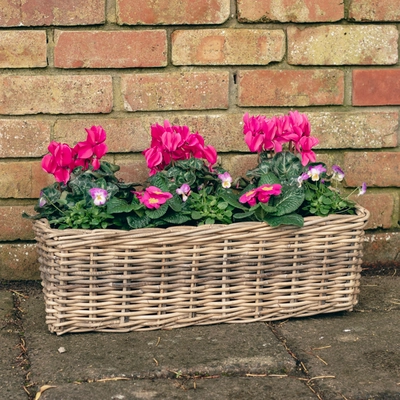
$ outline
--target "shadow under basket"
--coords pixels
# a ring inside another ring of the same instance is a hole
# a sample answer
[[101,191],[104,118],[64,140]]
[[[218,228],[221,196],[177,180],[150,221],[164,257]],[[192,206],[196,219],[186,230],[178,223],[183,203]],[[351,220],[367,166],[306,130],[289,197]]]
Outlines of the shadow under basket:
[[50,331],[59,335],[69,332],[123,332],[174,328],[221,323],[248,323],[258,321],[270,321],[342,311],[351,311],[358,300],[364,228],[370,213],[359,206],[356,215],[331,215],[327,217],[306,217],[304,227],[285,226],[273,228],[264,223],[245,222],[228,225],[209,225],[198,227],[177,226],[165,229],[152,228],[127,231],[109,230],[51,229],[47,220],[39,220],[34,224],[46,310],[46,321]]

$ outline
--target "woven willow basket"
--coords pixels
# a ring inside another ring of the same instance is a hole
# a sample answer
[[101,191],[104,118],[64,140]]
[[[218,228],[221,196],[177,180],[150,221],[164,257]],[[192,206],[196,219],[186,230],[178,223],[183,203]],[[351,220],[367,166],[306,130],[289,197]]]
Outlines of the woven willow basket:
[[273,228],[264,223],[245,222],[228,225],[210,225],[199,227],[184,227],[141,229],[129,231],[111,230],[52,230],[45,219],[34,223],[46,309],[46,321],[50,331],[56,333],[97,331],[122,332],[173,328],[220,323],[247,323],[257,321],[269,321],[349,310],[357,303],[359,287],[364,229],[369,213],[364,208],[357,208],[357,215],[332,215],[324,218],[307,217],[303,228],[289,226]]

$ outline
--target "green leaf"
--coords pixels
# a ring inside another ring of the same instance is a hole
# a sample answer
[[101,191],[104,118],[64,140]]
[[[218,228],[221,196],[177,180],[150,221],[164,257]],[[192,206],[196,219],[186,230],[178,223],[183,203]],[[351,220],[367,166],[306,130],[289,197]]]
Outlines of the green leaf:
[[217,208],[221,210],[224,210],[230,205],[226,202],[220,202],[217,204]]
[[162,218],[166,222],[172,225],[180,225],[186,223],[186,222],[191,220],[190,216],[184,214],[176,213],[172,213],[174,214],[166,215]]
[[237,220],[246,219],[252,220],[254,219],[249,217],[252,217],[254,215],[254,211],[252,210],[250,211],[249,211],[241,213],[236,213],[233,215],[234,219],[239,219]]
[[107,209],[107,213],[111,214],[118,213],[128,213],[132,211],[132,210],[136,207],[131,204],[129,204],[124,200],[113,197],[106,204]]
[[302,216],[296,213],[292,213],[287,215],[279,216],[268,216],[265,218],[265,222],[267,222],[270,226],[275,227],[281,225],[294,225],[300,227],[304,226],[304,220]]
[[163,203],[158,209],[146,209],[145,214],[151,219],[159,219],[164,216],[168,209],[168,205],[167,203]]
[[234,194],[229,190],[225,190],[221,192],[220,192],[219,196],[225,201],[232,206],[239,209],[246,211],[248,210],[248,207],[244,206],[243,204],[239,202],[237,196]]
[[266,184],[271,184],[269,185],[276,184],[280,184],[280,180],[279,179],[274,173],[270,172],[269,173],[261,175],[259,180],[258,182],[258,186],[260,186]]
[[260,202],[259,204],[262,209],[267,213],[273,213],[277,211],[277,207],[276,207],[269,205],[267,204],[269,203],[264,203]]
[[142,217],[140,217],[136,215],[132,215],[127,217],[127,221],[129,226],[133,229],[138,229],[148,227],[150,224],[151,219],[146,215],[145,215]]
[[289,181],[294,178],[297,179],[302,173],[303,167],[299,158],[292,153],[287,151],[282,152],[278,153],[274,156],[272,163],[272,170],[276,176],[279,176],[281,180]]
[[192,219],[194,220],[198,220],[202,218],[203,216],[203,214],[197,211],[192,211],[191,216]]
[[287,186],[283,186],[281,194],[274,199],[274,204],[276,208],[275,216],[280,216],[291,213],[297,210],[302,204],[304,200],[304,189],[301,187]]

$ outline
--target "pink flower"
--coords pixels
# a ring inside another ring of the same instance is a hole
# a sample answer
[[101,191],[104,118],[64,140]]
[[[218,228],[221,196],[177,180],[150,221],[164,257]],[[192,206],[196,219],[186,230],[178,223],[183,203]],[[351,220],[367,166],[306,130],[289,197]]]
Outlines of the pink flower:
[[66,144],[60,143],[53,141],[48,147],[50,154],[45,155],[42,160],[41,165],[43,169],[47,172],[53,174],[56,180],[65,184],[69,181],[70,175],[70,168],[73,163],[72,153],[72,149]]
[[95,205],[98,206],[104,205],[106,203],[108,194],[107,190],[100,188],[93,188],[89,190],[89,192],[92,198]]
[[162,192],[160,188],[153,186],[146,188],[142,193],[134,192],[137,198],[139,199],[140,203],[144,204],[147,208],[151,209],[153,208],[157,209],[169,199],[173,197],[171,193],[167,192]]
[[239,198],[239,202],[243,203],[247,203],[251,206],[257,205],[256,204],[256,199],[255,197],[257,193],[257,191],[256,189],[252,189],[244,194]]
[[197,133],[190,133],[188,126],[172,126],[166,119],[163,126],[157,124],[151,125],[151,133],[152,139],[150,148],[146,149],[143,153],[146,159],[147,164],[150,169],[150,175],[154,175],[157,171],[161,171],[169,164],[174,161],[189,159],[191,157],[202,158],[208,161],[210,170],[217,160],[217,153],[214,147],[210,146],[205,146],[203,137]]
[[267,203],[272,195],[280,195],[282,186],[279,184],[265,184],[255,189],[253,189],[243,195],[239,198],[239,202],[243,203],[247,203],[251,206],[256,205],[257,200],[263,203]]
[[225,188],[229,188],[231,187],[232,179],[231,174],[230,176],[229,172],[224,172],[226,173],[220,174],[219,173],[218,177],[222,182],[222,187]]
[[106,139],[106,133],[101,126],[92,126],[90,129],[86,128],[87,136],[86,141],[80,142],[73,148],[74,152],[76,161],[75,166],[81,166],[85,169],[87,169],[91,163],[94,170],[100,169],[100,164],[99,160],[105,155],[108,149],[106,144],[104,143]]
[[184,201],[185,203],[187,199],[190,194],[191,190],[189,185],[185,183],[181,187],[176,189],[176,193],[182,196],[183,203]]
[[308,173],[309,177],[311,177],[312,181],[317,181],[320,179],[320,175],[324,172],[326,172],[326,168],[324,168],[322,164],[321,164],[314,166],[310,167]]
[[272,195],[280,195],[282,186],[279,184],[275,184],[271,185],[269,184],[265,184],[257,188],[257,198],[260,202],[265,203],[267,203]]
[[316,158],[315,154],[311,149],[319,143],[319,141],[317,138],[309,136],[310,137],[304,136],[300,138],[300,139],[296,146],[297,151],[301,152],[301,156],[302,160],[301,161],[303,166],[307,165],[310,162],[315,162]]

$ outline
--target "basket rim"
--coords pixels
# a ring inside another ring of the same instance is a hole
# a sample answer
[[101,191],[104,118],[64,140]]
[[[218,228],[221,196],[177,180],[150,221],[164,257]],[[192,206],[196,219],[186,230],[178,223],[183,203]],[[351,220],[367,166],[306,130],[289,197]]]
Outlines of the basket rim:
[[271,230],[296,230],[315,225],[327,225],[334,220],[335,223],[360,221],[364,223],[362,228],[364,229],[370,216],[370,212],[365,208],[356,203],[356,214],[331,214],[325,217],[315,216],[309,216],[304,218],[304,225],[302,228],[291,225],[283,225],[276,227],[272,227],[265,222],[250,221],[244,222],[235,222],[231,224],[212,224],[197,226],[180,225],[163,228],[142,228],[129,230],[113,229],[81,229],[71,228],[63,229],[51,228],[47,219],[39,219],[34,221],[34,229],[43,233],[54,234],[58,232],[57,236],[62,236],[64,232],[68,232],[69,237],[86,235],[100,235],[109,236],[118,233],[118,235],[124,234],[131,235],[137,232],[137,236],[143,237],[146,236],[152,236],[158,233],[165,232],[173,234],[186,233],[190,231],[200,232],[205,231],[215,233],[229,229],[235,230],[236,229],[240,230],[250,228],[259,228],[263,226]]

